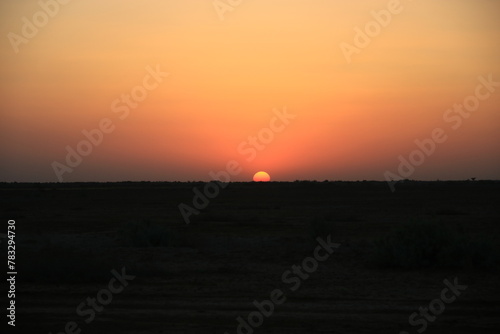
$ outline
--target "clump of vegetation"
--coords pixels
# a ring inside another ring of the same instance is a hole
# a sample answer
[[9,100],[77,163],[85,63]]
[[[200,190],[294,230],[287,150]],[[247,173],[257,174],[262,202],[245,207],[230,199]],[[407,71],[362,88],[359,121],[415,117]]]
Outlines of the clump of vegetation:
[[498,270],[500,263],[500,254],[498,246],[492,241],[485,238],[478,240],[471,240],[463,229],[437,222],[427,221],[415,221],[404,224],[384,237],[379,239],[375,243],[375,251],[373,257],[374,262],[381,267],[385,267],[409,269],[417,269],[434,267],[449,268],[469,268],[482,269],[494,271]]
[[242,214],[220,213],[216,212],[206,211],[199,214],[191,218],[191,223],[196,224],[202,222],[256,222],[260,221],[260,217],[255,214]]
[[145,220],[142,222],[133,222],[127,224],[124,230],[124,236],[127,244],[136,247],[166,247],[171,245],[173,234],[167,227],[157,224],[153,224],[150,220]]
[[362,221],[362,220],[359,215],[358,215],[353,212],[343,210],[341,211],[336,210],[338,211],[332,211],[326,214],[325,217],[326,220],[334,222],[358,222]]
[[192,237],[193,231],[188,231],[191,233],[187,233],[187,226],[182,226],[182,228],[174,229],[158,223],[154,223],[147,219],[146,219],[141,222],[133,222],[126,224],[122,232],[123,239],[126,246],[139,247],[194,247],[195,243]]
[[318,237],[320,237],[324,238],[329,235],[333,233],[333,226],[332,222],[326,220],[322,217],[314,217],[310,222],[308,228],[309,226],[309,233],[312,238],[315,239]]
[[79,250],[66,246],[61,245],[48,241],[43,247],[39,248],[35,247],[27,249],[26,248],[19,252],[19,270],[23,274],[19,276],[20,281],[26,282],[49,283],[90,283],[106,281],[109,277],[114,264],[102,257],[102,254]]
[[467,213],[465,213],[460,210],[453,208],[442,208],[435,211],[436,216],[437,215],[464,215]]

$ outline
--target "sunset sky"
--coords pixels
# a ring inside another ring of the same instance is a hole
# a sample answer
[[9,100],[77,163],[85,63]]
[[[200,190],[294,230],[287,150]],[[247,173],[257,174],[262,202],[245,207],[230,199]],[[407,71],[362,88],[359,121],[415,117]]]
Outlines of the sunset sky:
[[[0,79],[0,181],[164,181],[210,180],[209,173],[225,170],[229,161],[237,161],[243,169],[231,180],[250,181],[256,171],[267,171],[273,180],[383,180],[387,170],[397,174],[401,156],[407,159],[417,147],[415,141],[429,139],[436,128],[442,129],[446,138],[407,178],[419,180],[454,179],[500,179],[500,85],[479,88],[481,76],[500,83],[500,0],[403,0],[395,7],[387,0],[338,1],[330,0],[243,0],[230,11],[218,12],[211,0],[73,0],[65,4],[43,0],[52,16],[38,13],[43,10],[38,1],[3,0],[0,5],[1,20]],[[82,131],[97,129],[106,118],[108,133],[103,133],[101,142],[74,167],[67,166],[67,147],[74,149],[86,138]],[[356,26],[362,30],[374,19],[372,11],[390,14],[390,21],[372,34],[371,41],[347,59],[341,47],[343,42],[356,48]],[[464,119],[447,110],[476,94],[479,89],[483,97],[477,109]],[[268,136],[271,130],[273,136],[251,156],[249,136]],[[147,92],[147,97],[132,108],[119,99],[136,92]],[[53,163],[72,169],[57,176]],[[294,117],[284,121],[275,117],[286,112]],[[24,25],[32,25],[34,14],[40,26],[33,25],[37,32]],[[150,71],[164,72],[155,79]],[[269,129],[271,123],[280,128],[278,132]],[[394,15],[387,8],[398,8]]]

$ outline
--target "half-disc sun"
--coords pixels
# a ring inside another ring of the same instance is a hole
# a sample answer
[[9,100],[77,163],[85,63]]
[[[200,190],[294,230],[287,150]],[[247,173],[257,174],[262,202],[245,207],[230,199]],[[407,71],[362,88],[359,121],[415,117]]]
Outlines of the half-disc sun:
[[266,182],[270,181],[270,177],[269,174],[263,171],[258,171],[253,177],[253,181],[258,182]]

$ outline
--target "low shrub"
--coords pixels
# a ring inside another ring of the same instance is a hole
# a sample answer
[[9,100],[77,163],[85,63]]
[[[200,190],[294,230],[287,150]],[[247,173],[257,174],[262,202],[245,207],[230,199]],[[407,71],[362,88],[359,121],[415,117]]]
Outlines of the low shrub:
[[324,238],[329,235],[333,233],[333,226],[332,222],[328,221],[321,217],[314,217],[310,222],[308,226],[309,228],[309,233],[311,237],[315,240],[318,237]]
[[22,282],[49,283],[87,283],[102,282],[109,278],[112,269],[114,264],[107,260],[99,253],[80,250],[75,249],[68,246],[63,246],[49,241],[44,247],[40,248],[32,247],[18,252],[19,272],[18,278]]
[[143,222],[135,222],[129,223],[125,226],[124,231],[124,235],[127,245],[138,247],[166,247],[171,245],[172,234],[170,230],[166,227],[161,225],[152,223],[148,220],[144,220]]
[[425,221],[415,221],[404,224],[387,235],[375,241],[375,248],[372,260],[379,266],[384,267],[411,269],[417,269],[433,267],[452,268],[476,268],[497,271],[500,263],[499,248],[492,240],[485,238],[478,240],[471,240],[461,227],[447,225],[439,222]]

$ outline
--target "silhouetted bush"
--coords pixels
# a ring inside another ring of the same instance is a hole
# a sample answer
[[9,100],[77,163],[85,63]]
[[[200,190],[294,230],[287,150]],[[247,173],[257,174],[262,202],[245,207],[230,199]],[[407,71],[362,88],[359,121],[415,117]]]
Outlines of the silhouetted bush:
[[328,213],[324,216],[327,221],[338,222],[358,222],[362,221],[361,217],[353,212],[351,212],[344,210],[335,210],[337,211],[332,211]]
[[154,224],[147,220],[142,221],[144,222],[135,222],[127,224],[124,230],[125,241],[128,245],[136,247],[166,247],[172,244],[173,233],[165,226]]
[[435,211],[435,214],[438,215],[464,215],[467,214],[459,210],[452,208],[443,208]]
[[202,222],[256,222],[260,221],[260,217],[255,214],[251,213],[244,213],[234,214],[211,212],[201,212],[201,213],[191,218],[191,223],[196,224]]
[[471,240],[462,229],[436,222],[424,221],[408,222],[375,242],[375,251],[373,255],[374,262],[381,267],[386,267],[410,269],[416,269],[432,267],[453,268],[475,268],[496,271],[500,263],[500,259],[498,246],[491,240],[484,239],[478,240]]
[[68,246],[64,246],[53,243],[49,241],[46,245],[40,248],[36,248],[24,249],[19,252],[19,272],[18,279],[22,282],[51,283],[78,283],[103,282],[110,278],[110,271],[114,268],[113,264],[103,258],[100,254],[82,250],[77,250]]
[[308,226],[309,228],[309,233],[311,237],[315,240],[318,236],[323,238],[333,233],[333,224],[330,222],[321,217],[314,217],[310,222]]
[[150,220],[146,219],[141,222],[133,222],[126,224],[122,231],[123,240],[125,246],[140,247],[197,247],[193,237],[193,231],[190,226],[182,225],[177,228],[168,227],[158,223],[152,223]]

